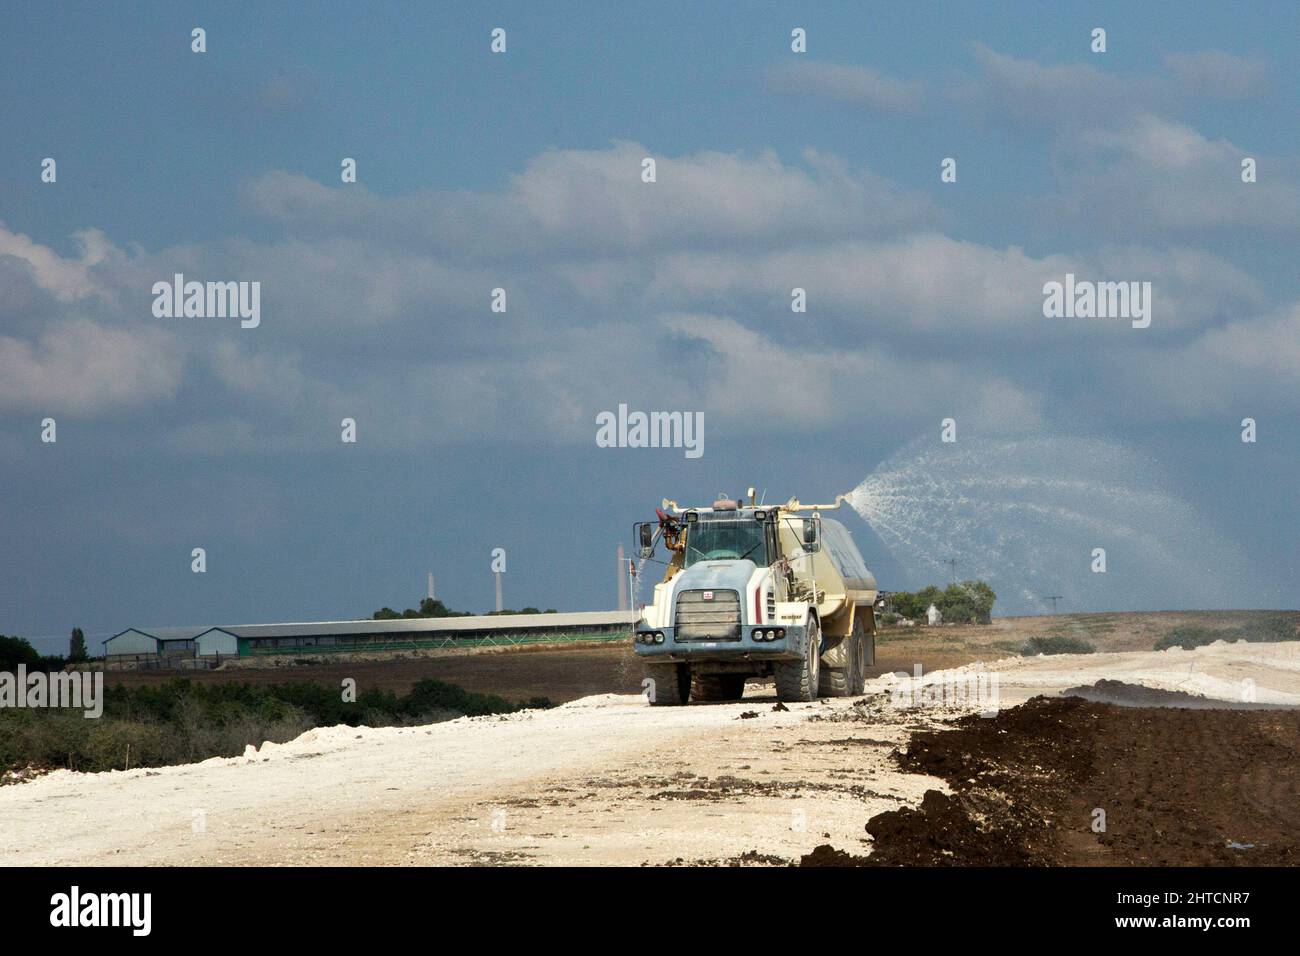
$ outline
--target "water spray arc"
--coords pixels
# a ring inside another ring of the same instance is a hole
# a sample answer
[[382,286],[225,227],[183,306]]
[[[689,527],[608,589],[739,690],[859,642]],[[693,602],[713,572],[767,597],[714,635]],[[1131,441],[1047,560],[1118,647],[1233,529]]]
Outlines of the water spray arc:
[[[847,496],[848,502],[873,529],[908,574],[898,590],[955,579],[958,561],[964,578],[987,580],[997,592],[1001,614],[1040,614],[1045,594],[1080,610],[1236,607],[1256,584],[1241,551],[1210,528],[1192,507],[1169,491],[1170,481],[1154,464],[1121,443],[1093,438],[1038,437],[1017,439],[963,439],[959,446],[922,439],[911,443],[882,464]],[[1099,546],[1121,559],[1103,574],[1090,568],[1091,551]]]

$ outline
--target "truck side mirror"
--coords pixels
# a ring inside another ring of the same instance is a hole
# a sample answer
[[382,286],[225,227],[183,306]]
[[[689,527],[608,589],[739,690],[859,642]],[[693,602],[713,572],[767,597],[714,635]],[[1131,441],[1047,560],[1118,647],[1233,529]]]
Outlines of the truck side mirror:
[[653,551],[654,529],[652,525],[648,523],[639,524],[639,535],[641,554],[642,557],[649,557]]
[[818,529],[816,519],[807,518],[803,520],[803,547],[806,552],[811,552],[815,550],[818,542]]

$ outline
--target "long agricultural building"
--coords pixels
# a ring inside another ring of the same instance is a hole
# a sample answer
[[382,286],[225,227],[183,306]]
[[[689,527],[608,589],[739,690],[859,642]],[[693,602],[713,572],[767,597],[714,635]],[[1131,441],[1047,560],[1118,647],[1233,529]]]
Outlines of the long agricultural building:
[[108,662],[176,663],[191,659],[207,662],[233,657],[387,651],[483,646],[506,646],[631,638],[636,614],[631,611],[588,612],[475,616],[193,627],[129,628],[104,641],[105,658]]

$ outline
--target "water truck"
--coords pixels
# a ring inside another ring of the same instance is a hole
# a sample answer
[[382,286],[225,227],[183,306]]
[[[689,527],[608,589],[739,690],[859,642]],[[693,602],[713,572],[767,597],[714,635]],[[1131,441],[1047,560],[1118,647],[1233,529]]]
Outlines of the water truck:
[[751,488],[747,500],[721,496],[709,507],[683,507],[665,498],[655,520],[635,525],[643,567],[661,543],[667,552],[667,571],[635,626],[635,650],[646,668],[648,698],[654,706],[682,705],[690,701],[740,700],[748,677],[773,678],[779,701],[811,701],[821,696],[861,696],[867,667],[874,665],[876,582],[843,524],[821,514],[839,508],[846,496],[840,494],[831,505],[803,505],[795,497],[781,505],[759,505]]

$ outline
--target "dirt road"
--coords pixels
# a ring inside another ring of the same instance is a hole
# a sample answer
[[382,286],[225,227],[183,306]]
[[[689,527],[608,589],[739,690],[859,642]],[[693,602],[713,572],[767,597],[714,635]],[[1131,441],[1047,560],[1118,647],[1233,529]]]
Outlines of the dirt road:
[[916,802],[940,781],[899,771],[887,757],[911,730],[934,725],[930,718],[882,709],[871,719],[849,720],[856,712],[849,701],[800,705],[779,713],[764,688],[751,688],[752,702],[651,710],[640,697],[605,695],[539,711],[411,728],[315,730],[283,746],[264,745],[260,753],[180,767],[89,775],[62,771],[0,792],[0,863],[118,864],[435,864],[488,862],[637,864],[736,858],[755,850],[769,860],[792,860],[821,842],[863,852],[863,815]]
[[[90,775],[59,771],[26,784],[0,788],[0,864],[453,864],[457,863],[610,864],[795,861],[819,845],[861,856],[871,845],[863,824],[878,813],[919,806],[927,790],[950,793],[944,780],[905,770],[891,754],[918,734],[951,726],[956,717],[983,709],[981,700],[954,707],[901,696],[898,677],[873,679],[868,697],[777,708],[769,686],[752,685],[742,703],[653,709],[633,695],[601,695],[574,701],[557,708],[410,728],[312,730],[291,743],[189,766]],[[1260,702],[1281,703],[1300,698],[1300,641],[1274,645],[1218,644],[1195,650],[1020,659],[987,665],[1000,674],[1003,703],[1108,679],[1241,701],[1244,687]],[[926,677],[939,684],[970,669]]]

